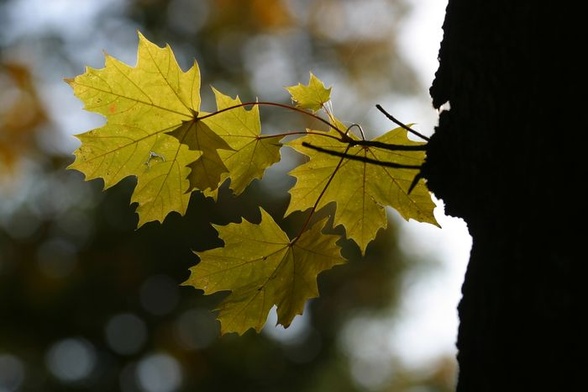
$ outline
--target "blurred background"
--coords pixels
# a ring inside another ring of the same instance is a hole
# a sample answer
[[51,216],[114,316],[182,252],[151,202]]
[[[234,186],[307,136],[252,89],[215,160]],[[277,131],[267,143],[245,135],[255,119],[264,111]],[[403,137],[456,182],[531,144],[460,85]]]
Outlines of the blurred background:
[[[311,71],[333,90],[333,110],[341,120],[360,123],[371,137],[395,127],[374,108],[378,103],[402,121],[415,123],[421,133],[432,134],[436,116],[427,93],[435,70],[445,2],[401,0],[0,0],[0,392],[25,391],[295,391],[452,392],[456,374],[453,342],[457,329],[456,305],[469,248],[467,231],[461,222],[443,216],[441,203],[436,214],[444,230],[413,222],[404,222],[391,210],[389,228],[379,234],[362,259],[353,243],[343,246],[350,263],[319,276],[320,298],[310,301],[305,312],[287,330],[276,326],[273,314],[262,332],[221,336],[212,310],[220,298],[180,285],[188,276],[188,268],[199,261],[193,252],[221,245],[209,222],[223,224],[254,216],[260,205],[278,217],[284,213],[293,179],[286,175],[298,158],[283,148],[284,160],[237,198],[222,191],[217,204],[195,193],[186,216],[170,215],[163,224],[149,223],[136,231],[137,217],[128,202],[135,182],[131,177],[103,193],[101,181],[85,182],[81,173],[65,170],[78,143],[74,135],[103,125],[103,118],[85,111],[63,79],[83,73],[85,66],[103,68],[104,52],[134,66],[139,32],[160,46],[169,43],[184,71],[197,59],[202,73],[203,110],[213,110],[211,85],[234,98],[291,103],[283,87],[307,82]],[[286,112],[261,109],[264,132],[303,129],[305,121]]]

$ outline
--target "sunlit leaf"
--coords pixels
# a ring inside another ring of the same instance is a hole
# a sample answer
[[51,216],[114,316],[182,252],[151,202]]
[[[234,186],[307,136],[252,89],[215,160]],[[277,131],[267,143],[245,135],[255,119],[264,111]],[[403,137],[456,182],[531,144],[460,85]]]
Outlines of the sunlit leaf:
[[[343,225],[346,231],[347,237],[353,239],[363,252],[376,235],[378,230],[387,226],[387,221],[385,207],[390,206],[394,208],[406,219],[437,224],[433,214],[434,204],[422,179],[409,195],[408,190],[417,172],[411,169],[386,167],[376,162],[391,162],[400,164],[417,166],[423,163],[424,151],[393,151],[370,146],[350,145],[320,133],[307,135],[288,143],[289,146],[309,157],[309,161],[293,169],[290,174],[298,180],[290,191],[291,199],[286,215],[296,211],[303,211],[314,206],[319,209],[332,202],[336,203],[334,226]],[[409,140],[405,130],[397,128],[373,140],[389,144],[415,145],[423,144]],[[355,160],[322,152],[303,146],[303,142],[336,153],[359,158]],[[377,163],[367,163],[367,158]],[[333,131],[330,136],[338,136]]]
[[221,177],[229,171],[219,154],[221,150],[231,150],[231,146],[213,131],[209,127],[204,121],[195,120],[186,122],[181,126],[168,134],[175,136],[180,142],[189,146],[191,150],[197,150],[202,152],[202,156],[197,160],[189,165],[191,171],[188,178],[189,178],[191,189],[196,189],[201,190],[207,194],[216,190],[221,182]]
[[261,179],[266,168],[280,160],[280,137],[262,136],[259,112],[259,107],[255,105],[250,110],[240,107],[224,111],[222,110],[242,103],[238,97],[234,99],[221,93],[213,88],[219,113],[202,120],[207,124],[229,145],[230,149],[219,150],[218,154],[227,169],[226,177],[230,178],[230,188],[237,194],[241,194],[253,179]]
[[330,100],[330,96],[331,88],[326,88],[323,83],[314,74],[310,73],[309,83],[306,85],[299,84],[295,86],[286,87],[287,91],[291,94],[291,97],[296,106],[303,109],[308,109],[315,112],[323,108],[324,104]]
[[224,226],[215,226],[225,246],[197,253],[201,260],[197,265],[191,268],[191,276],[184,284],[204,290],[206,295],[222,291],[231,291],[219,306],[218,313],[222,333],[235,332],[241,334],[251,328],[259,332],[266,322],[268,313],[273,306],[277,305],[278,323],[287,327],[297,314],[302,314],[305,302],[309,299],[318,296],[317,275],[322,272],[344,262],[336,242],[339,237],[320,233],[325,221],[318,222],[296,240],[290,240],[269,214],[261,209],[262,218],[259,225],[245,221],[241,223]]
[[85,173],[86,179],[102,178],[107,189],[130,175],[137,177],[138,183],[132,197],[132,202],[138,202],[139,226],[149,221],[162,221],[169,212],[176,211],[182,214],[186,211],[190,193],[189,165],[201,156],[201,152],[191,151],[176,138],[167,134],[192,121],[200,107],[200,74],[196,62],[186,73],[180,69],[169,46],[161,49],[149,41],[140,33],[136,68],[129,66],[106,54],[105,68],[99,69],[87,68],[85,73],[68,81],[77,97],[83,101],[86,110],[102,114],[108,120],[104,126],[79,135],[81,145],[75,152],[75,161],[68,167]]

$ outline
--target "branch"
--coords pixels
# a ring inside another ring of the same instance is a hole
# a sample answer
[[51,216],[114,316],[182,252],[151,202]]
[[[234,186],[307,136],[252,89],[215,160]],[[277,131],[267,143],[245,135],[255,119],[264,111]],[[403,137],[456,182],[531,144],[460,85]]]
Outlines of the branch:
[[367,157],[354,155],[350,155],[345,152],[341,152],[335,151],[312,145],[307,142],[301,142],[302,146],[330,155],[363,162],[385,167],[404,169],[420,170],[422,165],[407,165],[393,162],[385,161],[381,161]]
[[347,142],[352,146],[356,145],[374,147],[386,150],[393,151],[424,151],[428,148],[426,144],[414,145],[406,145],[390,144],[377,141],[363,140],[352,140]]
[[390,120],[404,129],[413,134],[426,141],[429,141],[429,138],[414,130],[408,126],[398,120],[382,108],[380,104],[376,104],[376,108],[381,112]]

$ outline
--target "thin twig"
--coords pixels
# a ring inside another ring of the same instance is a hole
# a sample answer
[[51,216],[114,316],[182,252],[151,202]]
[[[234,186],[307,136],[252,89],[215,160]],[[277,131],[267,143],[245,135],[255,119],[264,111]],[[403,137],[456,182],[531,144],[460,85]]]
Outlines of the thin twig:
[[429,138],[414,130],[408,126],[398,120],[382,108],[380,104],[376,104],[376,108],[381,112],[390,120],[404,129],[426,141],[429,141]]
[[351,155],[346,152],[335,151],[313,145],[307,142],[301,142],[302,146],[321,152],[331,155],[344,158],[363,162],[373,164],[380,166],[387,167],[402,169],[412,169],[417,170],[421,169],[421,165],[407,165],[394,162],[381,161],[363,156]]
[[406,145],[390,144],[372,140],[353,140],[347,143],[351,145],[357,145],[378,148],[391,151],[425,151],[427,148],[426,144],[412,145]]

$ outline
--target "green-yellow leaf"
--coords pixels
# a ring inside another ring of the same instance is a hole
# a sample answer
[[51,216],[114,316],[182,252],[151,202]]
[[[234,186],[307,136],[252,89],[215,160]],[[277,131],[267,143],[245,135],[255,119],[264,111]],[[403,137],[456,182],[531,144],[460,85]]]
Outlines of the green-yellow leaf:
[[231,146],[213,131],[209,127],[204,121],[195,120],[186,122],[181,126],[175,130],[169,133],[178,139],[181,143],[189,146],[191,150],[197,150],[202,152],[202,156],[197,160],[189,165],[191,169],[189,177],[191,189],[197,189],[201,190],[206,194],[210,194],[217,189],[222,181],[221,178],[228,170],[219,154],[221,150],[231,150]]
[[[381,162],[393,162],[406,165],[421,165],[424,159],[424,151],[394,151],[368,146],[350,146],[335,139],[318,134],[310,134],[292,141],[288,145],[310,158],[308,162],[293,169],[290,174],[298,180],[290,191],[291,199],[286,215],[298,210],[303,211],[314,206],[318,199],[317,210],[332,202],[336,203],[334,226],[344,225],[347,237],[353,239],[364,254],[368,244],[375,238],[378,230],[387,226],[385,206],[390,206],[397,210],[406,220],[412,219],[437,225],[433,212],[435,205],[425,184],[421,179],[409,195],[408,190],[417,172],[416,170],[389,167],[333,155],[303,146],[304,142],[329,151]],[[399,145],[414,145],[423,144],[409,140],[405,130],[397,128],[375,139],[376,142]],[[333,131],[329,135],[338,136]]]
[[219,305],[218,312],[222,333],[235,332],[241,334],[252,328],[259,332],[267,320],[268,313],[273,306],[277,305],[278,323],[287,327],[296,315],[302,314],[305,302],[311,298],[318,297],[317,274],[345,261],[340,254],[340,249],[336,244],[338,236],[320,233],[325,221],[318,222],[296,240],[290,240],[269,214],[261,209],[262,218],[260,224],[254,224],[246,221],[225,226],[215,226],[225,244],[224,248],[218,248],[197,253],[201,260],[197,265],[191,268],[191,275],[184,285],[190,285],[203,290],[207,294],[223,291],[231,291]]
[[77,136],[82,144],[75,152],[75,160],[69,167],[85,174],[87,180],[102,178],[107,189],[129,175],[137,177],[138,183],[131,200],[138,203],[139,226],[149,221],[162,221],[169,212],[176,211],[182,214],[186,211],[191,189],[188,177],[191,170],[187,167],[201,156],[202,152],[192,151],[169,133],[194,119],[200,107],[200,73],[196,62],[186,73],[180,69],[169,46],[162,49],[149,41],[140,33],[136,67],[131,67],[106,54],[105,67],[101,69],[86,68],[85,73],[67,81],[73,89],[75,94],[84,104],[86,110],[101,114],[108,120],[104,126]]
[[249,110],[239,107],[225,111],[221,110],[242,104],[238,97],[234,99],[221,93],[213,88],[216,99],[218,114],[206,118],[202,121],[207,124],[229,145],[231,149],[223,149],[218,151],[219,156],[227,169],[226,177],[230,178],[230,187],[236,195],[243,192],[253,179],[261,179],[266,168],[279,161],[281,144],[278,139],[282,137],[261,136],[261,126],[258,106],[254,106]]
[[323,105],[329,101],[330,99],[331,88],[326,88],[323,83],[314,74],[310,73],[309,83],[306,85],[299,84],[295,86],[285,87],[290,94],[292,99],[296,106],[303,109],[308,109],[315,112],[323,108]]

